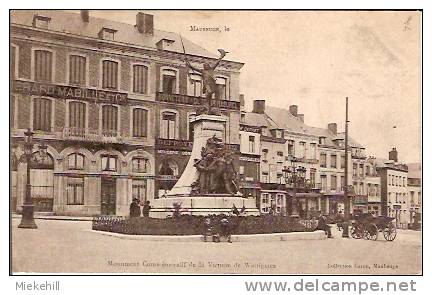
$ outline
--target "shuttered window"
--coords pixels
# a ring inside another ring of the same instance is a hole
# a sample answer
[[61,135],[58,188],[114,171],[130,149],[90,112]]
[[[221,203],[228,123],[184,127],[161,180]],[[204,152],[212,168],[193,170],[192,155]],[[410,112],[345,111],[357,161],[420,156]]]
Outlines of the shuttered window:
[[147,137],[147,130],[148,114],[148,110],[140,109],[137,108],[133,110],[133,137]]
[[172,70],[163,70],[162,81],[162,85],[163,93],[170,94],[174,94],[176,90],[176,72]]
[[145,94],[147,91],[147,81],[148,69],[146,66],[140,65],[134,65],[133,68],[133,92],[136,93]]
[[16,58],[16,48],[13,46],[11,46],[10,49],[10,79],[14,79],[16,76],[15,70]]
[[33,129],[36,130],[47,131],[51,131],[51,119],[52,105],[52,101],[48,99],[42,98],[36,98],[34,99],[33,108]]
[[335,175],[331,175],[331,190],[336,190],[337,188],[337,176]]
[[52,72],[52,68],[53,62],[52,53],[48,51],[42,50],[35,50],[34,54],[35,56],[34,67],[35,65],[35,73],[34,75],[35,81],[47,82],[51,82],[53,73]]
[[86,83],[86,57],[74,55],[71,55],[69,61],[69,83],[74,84],[81,85],[85,85]]
[[102,83],[102,87],[108,89],[117,89],[118,87],[118,64],[117,62],[105,60],[106,61],[103,61],[103,73],[102,79],[103,79]]
[[176,131],[177,127],[176,124],[177,114],[172,112],[163,112],[162,115],[160,129],[160,136],[161,138],[170,139],[176,139]]
[[81,102],[69,102],[69,126],[71,131],[75,135],[84,135],[85,131],[86,119],[86,104]]
[[117,136],[118,108],[114,106],[109,105],[106,105],[102,106],[102,131],[104,136]]

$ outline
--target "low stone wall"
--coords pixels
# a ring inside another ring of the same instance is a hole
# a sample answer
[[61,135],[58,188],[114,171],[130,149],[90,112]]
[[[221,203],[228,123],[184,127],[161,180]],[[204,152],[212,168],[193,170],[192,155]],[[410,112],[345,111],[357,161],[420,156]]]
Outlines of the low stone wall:
[[[231,239],[233,243],[234,242],[265,242],[286,241],[309,240],[319,240],[326,239],[324,231],[316,231],[312,232],[302,232],[282,233],[264,234],[242,235],[232,235]],[[203,235],[172,236],[143,235],[130,235],[107,232],[102,231],[90,230],[94,233],[129,240],[137,240],[157,242],[203,242]]]

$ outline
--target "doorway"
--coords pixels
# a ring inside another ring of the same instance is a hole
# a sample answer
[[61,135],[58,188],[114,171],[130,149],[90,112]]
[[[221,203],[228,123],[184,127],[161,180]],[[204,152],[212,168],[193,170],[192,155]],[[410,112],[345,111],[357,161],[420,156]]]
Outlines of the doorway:
[[108,179],[102,178],[101,181],[101,214],[104,215],[115,215],[116,213],[116,180],[114,179]]

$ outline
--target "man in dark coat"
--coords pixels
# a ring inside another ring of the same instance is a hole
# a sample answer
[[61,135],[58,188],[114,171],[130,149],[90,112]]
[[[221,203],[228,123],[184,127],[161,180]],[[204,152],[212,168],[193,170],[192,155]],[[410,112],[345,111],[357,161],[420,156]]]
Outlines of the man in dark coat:
[[131,218],[135,217],[139,217],[141,213],[140,207],[139,204],[139,200],[137,198],[133,198],[133,199],[130,205],[130,216]]
[[327,223],[326,217],[325,216],[321,214],[318,220],[318,225],[316,229],[325,231],[327,238],[333,238],[333,237],[331,233],[331,228]]
[[150,203],[151,202],[147,200],[143,206],[142,211],[142,212],[143,217],[149,217],[149,213],[151,209]]

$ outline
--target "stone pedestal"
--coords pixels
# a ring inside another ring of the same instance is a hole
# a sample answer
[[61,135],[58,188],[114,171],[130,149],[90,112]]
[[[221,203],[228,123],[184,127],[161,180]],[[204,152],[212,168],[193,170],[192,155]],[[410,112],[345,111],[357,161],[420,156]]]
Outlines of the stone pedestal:
[[192,123],[194,130],[194,139],[193,146],[190,158],[184,171],[179,179],[170,192],[163,198],[153,200],[151,205],[152,209],[149,217],[164,218],[173,214],[174,210],[174,204],[180,204],[180,210],[182,214],[197,215],[207,215],[212,214],[231,213],[234,205],[239,210],[245,206],[245,215],[259,215],[259,211],[256,207],[255,199],[246,199],[239,193],[235,196],[224,194],[191,195],[192,185],[198,179],[199,174],[194,165],[196,159],[201,159],[201,150],[206,147],[207,141],[214,136],[220,139],[225,143],[226,126],[227,118],[224,116],[210,115],[204,114],[196,117]]

